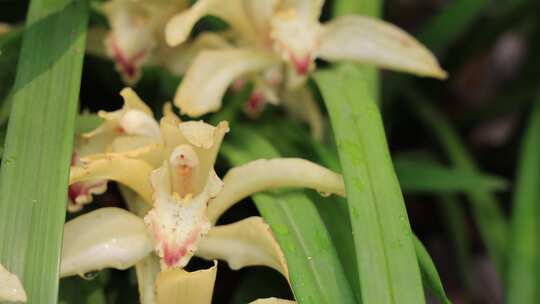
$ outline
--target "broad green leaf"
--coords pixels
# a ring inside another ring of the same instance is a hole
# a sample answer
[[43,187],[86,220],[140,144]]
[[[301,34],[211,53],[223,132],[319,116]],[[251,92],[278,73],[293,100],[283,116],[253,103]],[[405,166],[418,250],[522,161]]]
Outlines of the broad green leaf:
[[[265,220],[271,227],[285,255],[288,265],[292,289],[298,303],[355,303],[354,297],[328,233],[312,201],[302,191],[272,191],[272,192],[257,194],[253,198],[258,209]],[[239,165],[258,158],[271,158],[278,157],[279,153],[262,137],[253,132],[235,125],[232,132],[222,147],[222,153],[232,164]]]
[[12,92],[13,105],[8,126],[0,178],[0,262],[19,276],[27,292],[29,303],[57,303],[59,262],[67,194],[67,186],[74,128],[74,123],[81,78],[88,12],[86,2],[74,0],[32,0],[30,4],[14,87]]
[[508,254],[508,269],[506,281],[508,285],[507,304],[525,304],[540,303],[540,275],[538,271],[540,263],[540,241],[539,237],[540,227],[538,220],[540,215],[540,125],[540,99],[537,98],[522,144],[514,201],[511,227],[510,244]]
[[329,112],[336,140],[346,186],[348,205],[356,251],[362,297],[363,303],[425,303],[420,271],[416,257],[411,230],[402,195],[389,153],[379,109],[367,90],[363,72],[351,66],[343,66],[339,69],[317,72],[315,78]]
[[449,168],[432,161],[413,159],[409,159],[398,156],[394,158],[394,164],[397,175],[401,185],[404,191],[417,192],[432,192],[445,193],[460,192],[476,190],[481,190],[490,192],[500,190],[506,190],[507,184],[505,180],[498,177],[462,170],[458,168]]
[[[495,266],[501,275],[503,273],[506,254],[506,246],[508,238],[508,229],[506,220],[497,200],[493,194],[484,190],[474,189],[466,193],[467,198],[472,204],[473,214],[481,236],[487,248],[489,254]],[[427,102],[416,92],[409,90],[407,93],[414,105],[414,109],[421,119],[428,125],[439,141],[451,162],[455,167],[465,172],[469,172],[476,175],[479,172],[473,158],[467,150],[456,132],[452,127],[445,117]]]

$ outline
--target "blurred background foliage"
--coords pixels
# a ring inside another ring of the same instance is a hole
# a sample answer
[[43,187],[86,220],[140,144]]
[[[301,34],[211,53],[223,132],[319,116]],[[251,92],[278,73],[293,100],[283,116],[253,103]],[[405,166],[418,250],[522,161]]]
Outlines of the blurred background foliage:
[[[477,219],[482,216],[476,207],[483,198],[473,195],[480,188],[489,191],[492,200],[500,202],[503,210],[502,218],[509,221],[512,215],[521,145],[534,102],[538,99],[540,79],[540,2],[531,0],[387,0],[384,5],[384,18],[411,32],[435,52],[450,76],[447,81],[441,82],[382,71],[381,107],[390,147],[403,188],[412,229],[425,245],[435,262],[449,298],[455,303],[503,303],[505,291],[498,266],[490,261],[483,238],[491,224],[478,224]],[[262,133],[286,156],[300,156],[320,162],[316,148],[310,142],[307,128],[287,118],[280,108],[267,107],[257,122],[248,118],[241,112],[243,98],[226,95],[225,107],[220,113],[204,117],[211,121],[233,118]],[[236,272],[230,271],[225,263],[221,263],[214,295],[215,303],[245,303],[256,298],[275,296],[284,298],[291,297],[286,281],[275,271],[260,267],[244,269]],[[62,303],[135,303],[138,299],[134,271],[106,270],[95,277],[62,279],[60,298]],[[80,97],[80,111],[115,110],[123,103],[118,93],[124,86],[110,61],[86,55]],[[12,84],[21,40],[18,29],[9,34],[0,36],[0,143],[4,139],[9,110],[9,90]],[[134,89],[152,108],[159,118],[163,103],[172,99],[179,79],[160,69],[147,69]],[[0,0],[0,21],[22,26],[29,1]],[[222,222],[226,223],[258,213],[253,204],[238,204],[223,217]],[[115,188],[99,197],[93,207],[123,204]],[[206,18],[198,25],[199,29],[224,26],[212,18]],[[94,11],[90,17],[90,26],[106,22]],[[332,15],[333,1],[326,1],[323,19]],[[226,168],[227,163],[221,158],[217,168]],[[471,167],[478,167],[481,173],[471,174]],[[206,265],[203,260],[190,267]],[[420,167],[414,159],[424,160]]]

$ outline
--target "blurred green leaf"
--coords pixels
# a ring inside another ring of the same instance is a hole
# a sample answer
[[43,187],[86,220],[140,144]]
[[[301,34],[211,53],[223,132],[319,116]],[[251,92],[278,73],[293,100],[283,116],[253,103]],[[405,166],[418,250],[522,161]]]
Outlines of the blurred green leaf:
[[506,181],[502,178],[468,171],[457,168],[449,168],[432,161],[415,159],[404,158],[399,156],[394,158],[394,164],[397,175],[401,185],[404,191],[417,192],[427,192],[450,193],[478,190],[486,191],[490,192],[500,190],[505,190],[508,186]]
[[12,93],[13,104],[8,127],[0,178],[0,263],[20,277],[28,295],[28,303],[57,303],[59,263],[67,197],[67,186],[72,149],[73,129],[81,78],[88,10],[86,1],[50,0],[32,0],[30,6],[23,39],[15,83]]
[[508,285],[507,304],[525,304],[540,303],[540,275],[538,271],[540,264],[540,241],[539,237],[540,229],[539,221],[540,209],[540,98],[537,98],[522,144],[514,201],[511,225],[511,235],[508,259],[508,269],[506,281]]
[[447,297],[443,286],[436,268],[429,254],[419,239],[415,235],[414,240],[414,244],[416,253],[424,284],[428,289],[432,291],[437,298],[444,304],[450,304],[451,302]]
[[316,72],[315,79],[320,89],[329,113],[337,143],[340,160],[342,165],[346,188],[348,205],[356,251],[362,298],[364,303],[425,303],[420,272],[414,248],[412,234],[400,188],[392,164],[378,107],[368,92],[364,72],[351,66],[343,66],[339,69]]
[[[252,196],[256,205],[261,214],[272,229],[285,255],[288,265],[293,292],[298,303],[355,303],[354,297],[329,235],[312,201],[301,191],[273,191]],[[235,124],[230,135],[224,143],[221,150],[222,154],[234,165],[239,165],[258,158],[271,158],[280,157],[278,153],[269,142],[254,132]]]
[[[489,192],[477,189],[466,192],[467,197],[471,203],[474,217],[482,238],[485,243],[489,254],[495,266],[498,270],[499,274],[503,275],[506,250],[506,243],[508,239],[508,230],[507,223],[500,206],[493,194]],[[409,89],[406,94],[410,99],[413,105],[413,109],[435,135],[445,151],[452,164],[457,168],[465,172],[469,172],[477,175],[479,171],[472,157],[447,119],[432,106],[417,92]]]

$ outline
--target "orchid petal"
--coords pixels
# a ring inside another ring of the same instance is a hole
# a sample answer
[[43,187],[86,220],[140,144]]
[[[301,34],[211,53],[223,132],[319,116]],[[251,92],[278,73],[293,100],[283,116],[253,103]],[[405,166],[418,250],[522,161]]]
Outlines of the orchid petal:
[[158,56],[158,63],[164,67],[174,75],[181,76],[185,74],[191,64],[198,54],[204,50],[217,49],[222,49],[231,48],[232,46],[222,35],[212,32],[204,32],[197,36],[193,41],[188,44],[173,48],[164,48],[162,52]]
[[[161,144],[155,143],[147,138],[134,137],[128,136],[124,136],[115,139],[111,145],[113,152],[105,153],[97,153],[81,158],[81,163],[84,164],[89,163],[101,159],[106,159],[111,157],[116,158],[126,158],[140,160],[144,161],[149,164],[152,168],[156,168],[160,166],[163,160],[163,145]],[[141,146],[141,142],[146,144]]]
[[329,194],[334,193],[345,197],[345,189],[342,176],[328,169],[307,160],[296,158],[279,158],[267,160],[265,159],[256,160],[230,170],[223,179],[224,185],[223,190],[212,200],[208,204],[207,215],[211,222],[215,223],[219,217],[230,207],[244,198],[255,193],[271,189],[283,187],[299,187],[315,189],[321,193]]
[[278,59],[273,54],[254,49],[227,49],[225,50],[213,50],[201,52],[194,61],[188,70],[181,84],[176,93],[174,101],[175,105],[180,108],[183,113],[192,116],[199,116],[209,112],[216,111],[221,107],[222,99],[228,87],[232,84],[234,80],[246,74],[253,72],[260,71],[277,63]]
[[154,200],[153,209],[148,212],[144,219],[156,240],[155,249],[161,260],[162,269],[177,268],[182,268],[188,263],[197,248],[200,238],[207,233],[210,228],[210,224],[205,215],[206,206],[214,187],[211,180],[205,189],[195,197],[188,195],[182,199],[177,193],[171,192],[171,188],[169,176],[169,167],[165,165],[154,171],[151,176],[152,184],[154,188]]
[[149,254],[153,248],[153,242],[147,231],[143,220],[125,210],[117,208],[101,208],[73,219],[65,224],[60,271],[62,277],[74,275],[83,275],[88,272],[95,271],[110,267],[118,269],[124,269],[129,268]]
[[205,237],[201,241],[195,255],[208,260],[218,259],[227,261],[231,269],[236,270],[249,266],[254,266],[261,265],[270,267],[280,272],[288,279],[288,268],[284,256],[269,227],[261,217],[249,217],[249,218],[227,225],[213,227]]
[[176,46],[186,41],[194,25],[203,17],[207,15],[211,15],[216,16],[224,20],[245,40],[255,43],[264,43],[264,34],[262,38],[259,31],[266,30],[271,15],[277,0],[254,1],[252,0],[199,0],[189,9],[171,18],[165,29],[165,34],[166,42],[171,46]]
[[101,180],[113,180],[121,183],[129,187],[134,190],[145,199],[148,203],[152,203],[152,189],[149,180],[150,173],[153,169],[149,164],[141,160],[112,155],[106,157],[101,159],[97,159],[81,166],[71,167],[70,178],[70,185],[79,182]]
[[257,299],[257,300],[250,302],[250,304],[292,304],[297,303],[294,301],[281,299],[272,297],[272,298]]
[[318,52],[318,56],[329,61],[350,60],[368,64],[373,64],[385,68],[412,73],[417,75],[444,79],[448,75],[439,65],[434,55],[414,38],[394,25],[378,20],[362,16],[344,16],[336,19],[324,25],[324,30],[321,36],[320,45]]
[[292,116],[308,123],[312,135],[314,139],[321,141],[323,136],[323,118],[318,105],[315,100],[311,91],[305,85],[295,90],[286,90],[283,97],[284,105]]
[[320,16],[324,2],[323,0],[281,0],[279,6],[279,10],[296,10],[302,17],[307,18],[314,20],[318,20]]
[[217,270],[217,262],[214,262],[214,265],[208,269],[191,272],[186,271],[182,269],[172,269],[159,273],[156,280],[156,303],[161,304],[193,303],[202,304],[211,303]]
[[19,279],[16,275],[11,273],[7,270],[0,263],[0,301],[10,301],[27,302],[27,296],[25,291]]
[[140,304],[156,304],[156,289],[155,285],[156,279],[160,271],[160,263],[158,257],[153,254],[150,254],[145,258],[140,261],[135,265],[137,278],[138,288],[140,300]]
[[[229,131],[228,122],[221,122],[215,127],[200,121],[179,122],[173,117],[166,117],[161,120],[161,131],[165,145],[164,155],[167,155],[170,165],[176,168],[171,168],[173,186],[173,190],[183,196],[189,193],[195,196],[206,186],[209,176],[212,174],[215,161],[224,136]],[[181,179],[188,182],[183,183]],[[183,151],[187,153],[179,153]],[[189,168],[189,172],[185,171]],[[180,146],[184,147],[179,149]]]

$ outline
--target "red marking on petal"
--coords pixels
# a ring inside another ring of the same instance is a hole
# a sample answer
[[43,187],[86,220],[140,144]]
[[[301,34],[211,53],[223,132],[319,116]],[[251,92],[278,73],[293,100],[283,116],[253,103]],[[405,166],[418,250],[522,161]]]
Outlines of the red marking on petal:
[[148,48],[143,49],[130,58],[127,57],[117,44],[114,38],[111,41],[111,45],[114,58],[123,74],[125,74],[128,79],[134,79],[137,75],[139,63],[145,58],[148,53]]
[[291,58],[293,62],[296,72],[300,75],[306,75],[309,70],[310,65],[312,60],[310,55],[306,55],[305,57],[301,58],[300,59],[291,54]]
[[189,237],[181,244],[169,244],[165,241],[162,246],[163,252],[163,260],[165,264],[169,267],[178,267],[178,263],[187,255],[194,244],[197,240],[201,229],[196,229],[190,233]]
[[255,117],[261,113],[263,109],[265,104],[264,99],[264,94],[260,91],[254,91],[250,96],[246,104],[245,109],[246,113],[251,117]]

